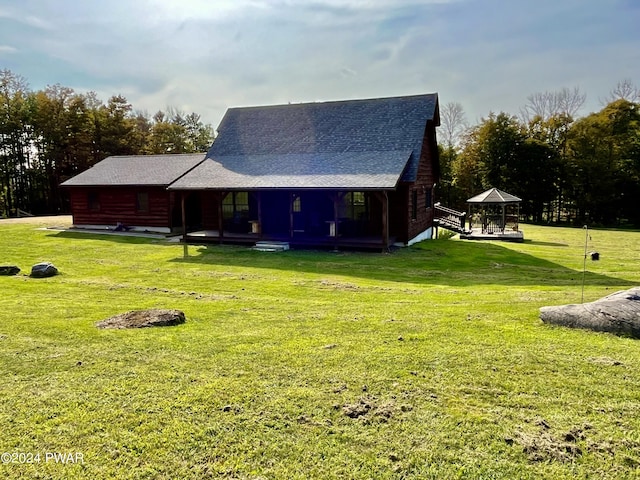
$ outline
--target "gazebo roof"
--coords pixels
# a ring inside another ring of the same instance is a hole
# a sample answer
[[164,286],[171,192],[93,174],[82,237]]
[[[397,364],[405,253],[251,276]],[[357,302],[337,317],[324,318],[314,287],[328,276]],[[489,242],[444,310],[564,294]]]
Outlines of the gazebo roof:
[[517,203],[523,200],[520,198],[500,190],[496,188],[492,188],[486,191],[467,200],[467,203],[486,204],[502,204]]

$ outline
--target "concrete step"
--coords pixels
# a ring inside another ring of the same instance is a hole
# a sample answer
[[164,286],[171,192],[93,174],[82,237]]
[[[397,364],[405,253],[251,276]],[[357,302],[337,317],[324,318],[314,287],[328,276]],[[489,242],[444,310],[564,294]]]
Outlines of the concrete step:
[[289,250],[290,247],[288,242],[279,242],[273,241],[275,242],[265,241],[258,241],[253,248],[254,250],[266,252],[276,252]]

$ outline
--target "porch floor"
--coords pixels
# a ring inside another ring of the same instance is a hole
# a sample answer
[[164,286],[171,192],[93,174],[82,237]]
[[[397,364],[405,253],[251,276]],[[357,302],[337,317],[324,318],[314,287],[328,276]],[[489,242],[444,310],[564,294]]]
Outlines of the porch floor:
[[[259,241],[266,241],[287,242],[294,247],[347,248],[372,250],[384,248],[382,238],[373,236],[359,237],[337,236],[339,237],[305,235],[301,234],[296,234],[292,237],[285,235],[242,233],[235,233],[224,231],[221,239],[218,230],[201,230],[187,233],[186,239],[187,243],[218,243],[243,244],[252,245]],[[396,237],[389,237],[389,246],[393,245],[396,241]]]

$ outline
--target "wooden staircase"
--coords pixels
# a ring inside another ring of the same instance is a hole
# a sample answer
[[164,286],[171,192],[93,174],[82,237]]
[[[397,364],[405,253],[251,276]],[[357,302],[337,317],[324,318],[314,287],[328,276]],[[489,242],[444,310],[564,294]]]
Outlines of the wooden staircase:
[[466,234],[470,233],[470,230],[466,228],[466,213],[445,207],[438,203],[434,207],[434,226],[444,228],[460,234]]

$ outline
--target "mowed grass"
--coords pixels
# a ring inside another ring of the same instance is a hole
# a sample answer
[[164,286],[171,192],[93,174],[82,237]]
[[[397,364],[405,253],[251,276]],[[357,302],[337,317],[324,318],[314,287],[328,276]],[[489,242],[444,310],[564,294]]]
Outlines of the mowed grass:
[[[269,254],[231,246],[189,247],[189,258],[183,258],[183,246],[155,240],[38,230],[32,225],[0,224],[0,263],[18,265],[24,270],[16,277],[0,277],[0,452],[31,454],[34,463],[21,463],[17,456],[0,465],[1,478],[104,478],[367,479],[390,478],[440,479],[637,478],[640,474],[640,341],[601,333],[547,326],[539,320],[539,306],[580,302],[585,231],[578,229],[525,226],[525,244],[448,240],[429,241],[391,254],[303,251]],[[586,263],[585,302],[640,283],[640,232],[592,230],[588,250],[598,250],[601,261]],[[130,330],[98,330],[95,323],[118,313],[152,307],[182,309],[188,323],[176,327]],[[31,264],[52,260],[62,274],[47,280],[27,277]],[[77,463],[55,463],[46,453],[81,453]]]

